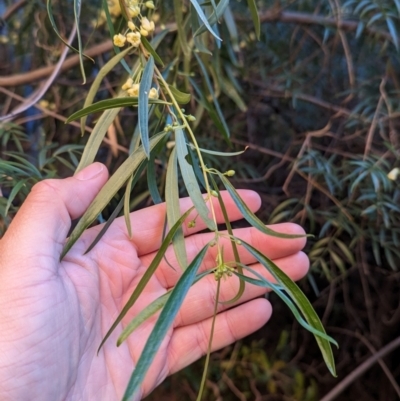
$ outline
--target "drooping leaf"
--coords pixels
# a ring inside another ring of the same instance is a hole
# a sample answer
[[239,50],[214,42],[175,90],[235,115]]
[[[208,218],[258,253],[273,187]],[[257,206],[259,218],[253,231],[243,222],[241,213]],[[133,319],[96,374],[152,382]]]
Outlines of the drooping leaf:
[[[169,158],[167,170],[165,194],[167,213],[167,220],[170,227],[174,226],[181,216],[179,198],[178,175],[177,157],[176,148],[173,148]],[[187,261],[187,257],[183,231],[181,227],[178,228],[174,237],[173,238],[173,246],[176,258],[182,270],[185,270],[188,264]]]
[[131,296],[116,319],[111,327],[106,334],[99,346],[98,351],[99,352],[102,346],[125,316],[130,309],[134,304],[140,295],[151,278],[155,271],[159,265],[164,255],[167,250],[172,239],[176,232],[181,226],[184,221],[194,208],[191,208],[183,214],[180,218],[170,230],[166,236],[159,249],[156,255],[150,265],[146,270],[138,284],[135,288]]
[[247,0],[247,2],[252,18],[254,26],[257,39],[260,40],[260,36],[261,30],[260,20],[257,8],[256,1],[254,0]]
[[173,85],[169,85],[169,88],[176,100],[179,104],[185,104],[189,103],[190,99],[191,99],[191,95],[180,91],[175,87]]
[[164,64],[162,60],[156,51],[148,40],[143,36],[141,36],[141,41],[145,49],[147,50],[157,63],[161,65],[161,67],[164,67]]
[[192,201],[197,211],[204,222],[211,231],[215,231],[216,227],[215,223],[212,219],[208,217],[209,211],[201,193],[199,185],[192,167],[187,161],[188,152],[184,134],[181,129],[175,129],[175,136],[177,155],[182,176],[185,186]]
[[[221,0],[216,6],[214,10],[208,19],[208,22],[210,26],[215,25],[218,21],[223,15],[225,11],[225,10],[229,4],[229,0]],[[205,24],[201,26],[195,31],[194,36],[197,36],[207,31],[209,29],[208,28]]]
[[198,0],[190,0],[198,15],[201,20],[204,24],[206,28],[216,39],[220,41],[222,40],[214,31],[210,25],[207,18],[202,9],[200,5],[197,1]]
[[140,357],[130,378],[127,388],[123,397],[122,401],[128,401],[135,394],[142,382],[161,344],[173,322],[195,278],[197,272],[208,248],[206,244],[196,256],[192,262],[184,272],[173,289],[148,339]]
[[[242,244],[253,256],[258,261],[267,269],[277,282],[289,295],[295,302],[308,324],[315,328],[319,332],[326,334],[325,330],[319,318],[308,299],[297,285],[277,266],[251,245],[242,240]],[[315,336],[316,340],[323,356],[325,362],[332,375],[336,377],[335,365],[332,351],[329,340],[318,335]]]
[[[138,314],[132,320],[124,329],[117,341],[117,346],[121,345],[132,332],[150,317],[160,310],[165,304],[171,294],[171,289],[168,292],[162,295],[153,301]],[[193,283],[194,284],[207,275],[211,273],[215,269],[210,269],[197,275]]]
[[143,73],[139,89],[139,99],[138,113],[139,127],[142,145],[146,155],[149,159],[150,156],[149,141],[148,121],[149,115],[148,105],[149,103],[149,93],[151,88],[154,70],[154,60],[153,56],[150,56],[143,71]]
[[223,184],[231,196],[240,211],[245,219],[254,227],[260,231],[268,235],[281,238],[303,238],[307,235],[294,234],[290,234],[280,233],[273,230],[265,226],[263,222],[251,211],[242,199],[234,187],[226,177],[222,173],[218,172],[217,173]]
[[[111,58],[100,70],[97,74],[94,80],[86,97],[84,102],[83,109],[91,105],[93,101],[100,86],[101,82],[106,75],[132,50],[132,48],[128,48]],[[87,117],[81,117],[81,134],[84,134]]]
[[[140,102],[139,98],[135,97],[115,97],[117,98],[108,99],[100,101],[95,103],[72,114],[66,121],[67,124],[72,121],[92,113],[105,110],[130,106],[135,106],[139,104],[140,109]],[[147,99],[147,104],[169,104],[169,103],[159,99]]]
[[[103,187],[88,208],[72,232],[62,252],[60,259],[62,259],[84,231],[92,223],[93,223],[99,214],[106,206],[119,189],[125,184],[128,179],[138,168],[145,158],[143,147],[139,147],[136,151],[125,160],[118,169]],[[163,137],[167,133],[163,132],[154,136],[150,140],[150,148],[153,148]]]

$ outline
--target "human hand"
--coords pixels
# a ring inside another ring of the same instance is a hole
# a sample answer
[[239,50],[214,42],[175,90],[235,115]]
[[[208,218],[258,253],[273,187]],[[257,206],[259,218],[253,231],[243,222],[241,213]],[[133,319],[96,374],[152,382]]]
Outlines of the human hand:
[[[35,186],[0,242],[0,397],[1,401],[48,400],[118,400],[122,398],[131,373],[157,318],[149,318],[117,349],[115,345],[117,337],[133,317],[152,301],[162,295],[177,282],[180,274],[179,269],[174,270],[163,261],[135,304],[96,356],[98,346],[124,305],[160,246],[165,215],[165,204],[156,205],[131,214],[132,238],[128,237],[124,219],[117,219],[95,247],[87,255],[83,254],[102,226],[88,229],[60,263],[59,258],[73,219],[80,217],[108,178],[105,166],[95,162],[74,177],[58,180],[45,180]],[[155,358],[136,399],[144,397],[169,375],[185,367],[205,354],[208,344],[215,298],[216,282],[212,274],[202,279],[191,288],[174,323]],[[244,294],[235,307],[219,304],[213,341],[213,350],[221,348],[255,331],[267,322],[272,312],[270,303],[264,298],[257,298],[265,292],[264,288],[247,284]],[[304,277],[308,268],[308,259],[302,251],[306,238],[286,239],[266,236],[253,228],[235,229],[236,236],[250,243],[268,256],[294,280]],[[206,227],[198,220],[195,228],[184,228],[189,261],[212,238],[213,234],[197,233]],[[232,276],[221,284],[220,301],[229,300],[238,292],[239,280]],[[260,206],[260,199],[255,192],[242,190],[240,194],[251,210],[256,211]],[[243,261],[265,277],[271,279],[266,272],[242,247],[238,247]],[[231,222],[242,217],[226,191],[223,196]],[[274,225],[274,230],[294,234],[304,233],[300,226],[289,223]],[[215,249],[210,247],[200,270],[211,268],[215,265]],[[181,211],[185,212],[191,205],[190,199],[181,199]],[[172,265],[176,265],[173,250],[169,249],[166,257]],[[225,247],[226,260],[233,260],[229,245]],[[216,201],[215,207],[218,221],[224,221]]]

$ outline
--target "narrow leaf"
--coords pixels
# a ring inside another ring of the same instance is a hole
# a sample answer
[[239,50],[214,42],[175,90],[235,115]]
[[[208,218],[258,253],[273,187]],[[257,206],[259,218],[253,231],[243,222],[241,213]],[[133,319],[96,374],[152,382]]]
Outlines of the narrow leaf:
[[[176,148],[173,148],[168,162],[165,191],[165,195],[167,212],[167,220],[170,227],[174,226],[181,216],[179,198],[178,175]],[[173,246],[176,258],[182,270],[185,270],[187,266],[187,257],[183,231],[180,227],[173,238]]]
[[147,157],[150,158],[149,139],[148,121],[149,113],[148,107],[149,99],[149,93],[151,88],[153,75],[154,71],[154,60],[153,56],[150,56],[144,69],[139,89],[139,100],[138,113],[139,127],[143,148]]
[[260,40],[260,35],[261,29],[260,20],[255,0],[247,0],[248,7],[249,7],[253,22],[257,39]]
[[216,226],[214,221],[208,217],[209,211],[207,206],[204,200],[192,166],[188,163],[186,159],[188,152],[184,134],[181,129],[176,129],[175,132],[176,147],[179,164],[185,186],[192,201],[197,211],[204,222],[211,231],[215,231]]
[[231,196],[240,211],[245,219],[254,227],[260,231],[268,235],[281,238],[302,238],[308,235],[286,234],[277,232],[265,226],[263,222],[251,211],[242,199],[228,179],[221,173],[217,172],[223,184]]
[[[121,187],[125,184],[128,179],[137,169],[145,158],[143,147],[140,147],[125,160],[114,174],[102,188],[77,224],[70,236],[64,248],[60,258],[61,260],[63,258],[72,246],[79,238],[87,227],[92,223],[93,223],[99,214],[106,206]],[[167,134],[163,132],[152,137],[150,141],[150,148],[152,148]]]
[[[278,285],[282,286],[283,288],[296,303],[297,306],[309,324],[319,331],[326,334],[325,330],[318,316],[309,301],[297,285],[277,266],[260,252],[249,244],[242,240],[242,244],[270,273],[274,278]],[[332,375],[336,377],[335,365],[332,350],[329,341],[316,335],[316,340],[323,356],[325,362]]]
[[151,44],[144,36],[141,36],[141,41],[145,49],[147,50],[157,63],[161,65],[161,67],[164,67],[164,63]]
[[[117,98],[108,99],[100,101],[95,103],[72,114],[66,121],[67,124],[72,121],[92,113],[109,109],[114,108],[119,108],[129,106],[135,106],[139,104],[139,110],[140,108],[140,102],[139,98],[133,97],[115,97]],[[147,104],[170,104],[162,100],[156,99],[147,99]]]
[[130,379],[122,401],[128,401],[136,392],[139,388],[159,348],[175,318],[193,281],[208,248],[207,244],[197,255],[185,271],[173,289],[148,339]]
[[210,25],[207,18],[204,13],[200,5],[197,1],[198,0],[190,0],[197,13],[199,17],[202,21],[207,29],[217,40],[222,41],[222,40],[214,31]]
[[169,88],[177,102],[180,104],[185,104],[189,103],[190,99],[191,99],[191,95],[180,91],[175,87],[171,85],[169,85]]
[[193,209],[193,207],[185,212],[181,217],[175,224],[171,229],[165,238],[153,260],[150,265],[146,270],[144,274],[129,299],[116,319],[111,327],[106,334],[99,346],[98,353],[105,342],[127,313],[134,304],[140,295],[151,278],[155,271],[159,265],[172,239],[176,232],[181,226],[184,221]]
[[[216,7],[210,16],[209,15],[208,22],[210,26],[211,26],[217,23],[220,18],[221,18],[225,11],[225,10],[229,4],[229,0],[221,0]],[[208,28],[207,28],[205,24],[204,23],[194,34],[194,36],[197,36],[207,31]]]
[[[106,75],[132,50],[132,48],[128,48],[111,58],[100,70],[97,74],[94,80],[86,97],[84,102],[83,109],[91,105],[93,101],[100,86],[101,82]],[[87,117],[82,117],[81,122],[81,134],[84,134]]]

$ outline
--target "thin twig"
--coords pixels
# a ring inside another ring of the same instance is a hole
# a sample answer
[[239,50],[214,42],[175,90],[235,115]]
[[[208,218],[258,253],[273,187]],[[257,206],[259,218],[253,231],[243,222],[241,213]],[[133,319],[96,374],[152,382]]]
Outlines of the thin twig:
[[[68,52],[69,48],[66,44],[56,65],[52,73],[45,83],[38,88],[32,95],[10,113],[4,116],[0,117],[0,121],[11,121],[14,117],[30,108],[31,106],[39,101],[47,91],[53,83],[57,76],[64,62]],[[75,23],[67,43],[70,45],[73,41],[77,31],[77,27]]]
[[[313,25],[320,25],[340,28],[346,31],[357,31],[359,25],[359,21],[340,20],[339,25],[337,20],[333,18],[316,15],[306,13],[285,11],[278,10],[268,11],[260,15],[260,22],[276,22],[291,23]],[[364,31],[369,34],[385,40],[394,41],[388,32],[369,27],[365,27]],[[245,18],[238,17],[241,21]]]
[[385,356],[391,352],[395,349],[400,346],[400,336],[388,344],[379,351],[370,357],[360,365],[353,371],[343,380],[337,385],[327,394],[319,401],[332,401],[343,392],[346,388],[363,374],[374,365],[377,361]]

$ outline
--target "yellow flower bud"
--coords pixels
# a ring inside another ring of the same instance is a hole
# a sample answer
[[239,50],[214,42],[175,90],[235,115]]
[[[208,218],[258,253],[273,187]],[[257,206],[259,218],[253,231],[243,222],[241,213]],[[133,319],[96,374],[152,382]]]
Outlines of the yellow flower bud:
[[127,40],[132,46],[137,47],[140,45],[141,41],[141,34],[138,32],[131,32],[126,35]]
[[143,17],[141,21],[141,27],[145,30],[150,33],[154,31],[155,27],[154,23],[153,21],[149,21],[147,17]]
[[145,37],[146,37],[148,36],[149,32],[142,27],[140,29],[140,34]]
[[140,13],[140,7],[135,5],[128,7],[128,12],[130,16],[130,17],[134,18],[138,16]]
[[400,170],[397,166],[396,168],[392,169],[387,175],[388,178],[393,181],[397,180],[397,179],[400,174]]
[[116,35],[114,35],[113,40],[114,45],[118,47],[122,47],[124,46],[126,41],[126,37],[124,35],[120,34]]
[[159,97],[159,93],[157,89],[155,88],[151,88],[148,96],[151,99],[158,99]]
[[135,25],[132,21],[128,21],[128,28],[133,31],[137,30],[136,29],[136,26]]
[[233,176],[235,175],[235,171],[233,170],[229,170],[227,171],[226,171],[224,175],[228,176],[229,177]]
[[129,96],[134,97],[138,97],[139,95],[139,89],[140,85],[138,84],[133,84],[131,88],[127,91]]
[[146,0],[145,5],[148,9],[153,9],[155,8],[154,5],[153,1],[147,1]]
[[133,80],[132,78],[128,78],[126,82],[122,85],[122,90],[127,90],[131,88],[133,84]]

